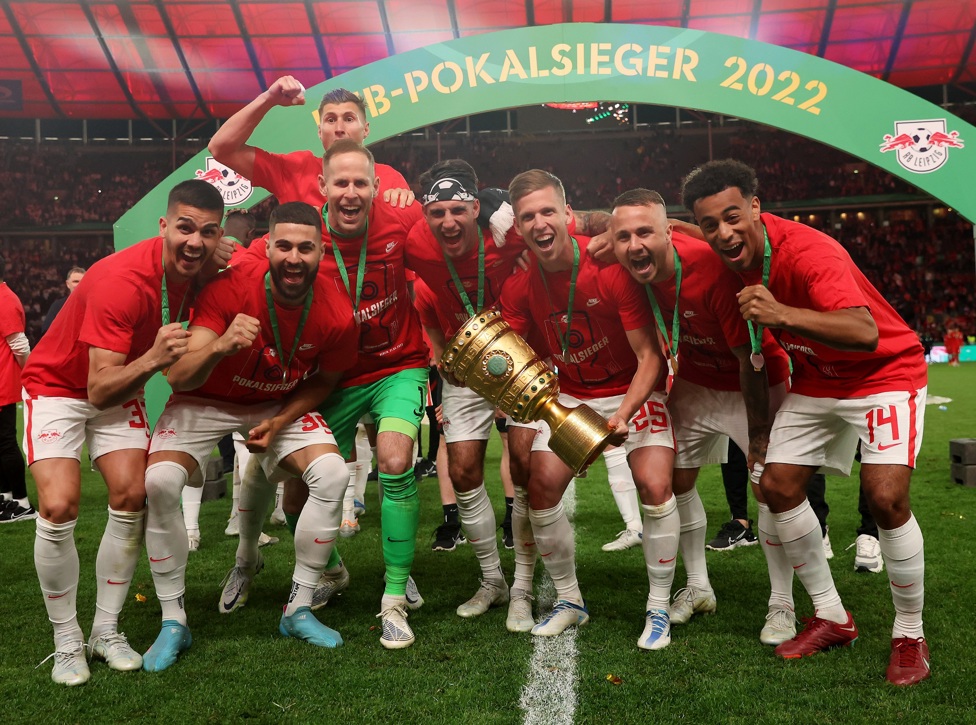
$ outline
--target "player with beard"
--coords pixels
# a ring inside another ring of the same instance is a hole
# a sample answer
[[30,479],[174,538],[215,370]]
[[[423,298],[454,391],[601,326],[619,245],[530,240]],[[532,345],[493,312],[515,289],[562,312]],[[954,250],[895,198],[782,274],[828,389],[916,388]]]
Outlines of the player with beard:
[[[224,122],[211,139],[209,150],[217,160],[274,194],[279,202],[303,201],[317,207],[325,206],[327,200],[318,181],[322,171],[322,157],[306,149],[283,154],[270,153],[247,142],[271,108],[301,106],[306,102],[304,86],[292,76],[283,76],[247,105]],[[361,98],[349,90],[337,88],[324,95],[318,107],[317,133],[324,152],[337,141],[344,140],[364,144],[370,132],[365,105]],[[393,206],[405,207],[412,204],[414,196],[402,174],[388,165],[374,164],[379,196]],[[330,597],[349,586],[349,574],[342,562],[336,546],[322,582],[322,587],[316,598],[316,609],[325,605]],[[285,480],[282,500],[283,516],[293,530],[308,494],[298,480]],[[362,463],[353,458],[354,448],[347,463],[353,495],[360,511],[364,511],[365,476]],[[409,603],[419,607],[423,602],[411,578],[408,584]],[[362,449],[356,458],[375,453],[375,426],[367,425],[373,450]]]
[[[705,511],[695,485],[700,466],[724,461],[730,438],[755,461],[763,457],[773,413],[785,397],[789,372],[788,357],[766,330],[754,361],[749,329],[741,316],[735,297],[742,282],[716,258],[706,242],[672,230],[663,198],[656,192],[638,188],[621,194],[613,203],[611,226],[616,259],[645,289],[675,371],[667,404],[673,421],[677,445],[672,484],[681,521],[680,550],[687,574],[687,586],[677,592],[670,608],[671,624],[686,624],[695,613],[714,613],[717,601],[708,577],[705,555],[706,524]],[[796,635],[792,592],[793,570],[775,533],[771,514],[757,484],[753,486],[759,505],[759,526],[771,584],[768,616],[759,638],[766,644],[780,644]]]
[[[242,261],[223,274],[200,295],[191,320],[189,348],[181,360],[170,369],[168,377],[174,393],[154,428],[146,474],[148,500],[146,543],[156,591],[162,607],[162,631],[143,659],[144,670],[157,672],[170,667],[192,642],[184,606],[187,540],[179,505],[181,491],[192,479],[200,486],[199,472],[219,439],[235,430],[259,442],[267,455],[254,456],[270,478],[279,466],[293,475],[301,475],[311,491],[295,536],[296,561],[292,591],[278,627],[282,634],[328,648],[343,644],[339,634],[318,622],[310,612],[312,597],[338,531],[342,495],[348,477],[327,423],[310,408],[283,407],[282,399],[291,393],[297,400],[324,400],[344,370],[356,362],[356,336],[347,299],[317,274],[322,256],[321,220],[315,207],[299,202],[280,205],[272,214],[265,260]],[[276,488],[254,485],[243,488],[240,509],[256,512],[241,518],[241,543],[255,545],[245,558],[256,572],[263,564],[256,542]],[[245,586],[236,592],[239,605],[249,594]]]
[[771,329],[793,360],[792,387],[773,423],[760,484],[785,552],[812,600],[815,612],[801,633],[775,648],[780,657],[797,658],[855,641],[859,632],[850,613],[845,610],[825,559],[819,523],[803,493],[809,477],[819,467],[849,475],[856,442],[861,442],[860,482],[879,529],[881,550],[888,569],[895,614],[887,679],[895,685],[909,685],[930,677],[929,654],[923,631],[924,569],[923,537],[909,504],[910,478],[921,446],[928,373],[919,339],[861,273],[841,245],[821,232],[761,211],[755,171],[738,160],[712,161],[694,170],[683,182],[683,204],[693,212],[712,250],[747,284],[737,296],[741,314],[752,325]]
[[[549,172],[533,170],[517,175],[509,186],[516,226],[538,262],[527,273],[514,276],[504,289],[500,302],[505,319],[522,335],[535,331],[542,339],[559,372],[561,402],[571,408],[584,402],[609,419],[613,443],[624,443],[644,514],[642,542],[650,588],[639,647],[656,651],[670,644],[668,609],[678,543],[679,525],[677,507],[671,488],[674,440],[661,379],[663,360],[642,290],[620,266],[601,267],[585,252],[589,239],[571,236],[566,225],[570,211],[561,182]],[[548,447],[550,432],[547,424],[540,423],[530,449],[528,487],[517,494],[516,503],[528,501],[528,522],[521,504],[513,512],[516,570],[507,626],[512,631],[529,631],[538,636],[555,636],[570,626],[585,624],[590,618],[576,577],[574,536],[561,499],[574,473]],[[557,591],[557,603],[538,625],[532,621],[530,599],[536,550],[540,554]],[[510,437],[517,428],[509,427],[511,457],[524,457],[525,436]]]
[[[410,228],[420,219],[421,212],[417,204],[400,209],[388,204],[373,203],[378,189],[371,152],[349,138],[335,141],[325,154],[320,182],[323,195],[329,200],[323,210],[325,251],[319,275],[353,302],[354,318],[359,330],[359,363],[342,378],[334,392],[318,410],[329,422],[341,452],[348,457],[355,443],[356,423],[367,413],[378,425],[377,445],[378,477],[382,488],[381,521],[386,579],[380,614],[383,626],[381,644],[388,649],[408,648],[416,639],[406,620],[408,606],[420,606],[421,600],[412,605],[407,599],[407,584],[414,556],[419,513],[419,495],[413,471],[413,451],[426,403],[429,353],[407,288],[404,241]],[[233,598],[233,593],[225,586],[222,602]],[[245,533],[242,526],[241,546],[245,546]]]
[[[119,671],[140,669],[143,660],[118,630],[118,621],[140,553],[144,526],[146,451],[149,435],[143,392],[144,385],[156,373],[178,361],[186,353],[190,335],[180,326],[194,300],[195,282],[215,271],[214,256],[219,244],[224,204],[219,192],[206,182],[191,179],[175,186],[169,193],[166,214],[159,221],[160,236],[140,242],[99,261],[88,271],[30,357],[23,372],[25,428],[24,443],[28,463],[38,488],[39,510],[35,543],[35,566],[56,642],[52,680],[63,685],[81,685],[91,677],[84,649]],[[73,536],[81,497],[81,450],[87,442],[91,458],[108,487],[108,520],[95,563],[97,589],[95,618],[87,645],[77,620],[76,605],[80,563]]]

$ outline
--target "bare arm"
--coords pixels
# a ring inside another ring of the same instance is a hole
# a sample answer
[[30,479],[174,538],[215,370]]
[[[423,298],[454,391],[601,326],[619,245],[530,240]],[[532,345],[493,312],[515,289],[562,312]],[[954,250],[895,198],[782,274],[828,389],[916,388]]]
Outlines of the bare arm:
[[249,138],[271,108],[278,106],[304,105],[305,101],[305,90],[301,83],[291,76],[285,76],[275,81],[268,90],[259,95],[256,99],[229,118],[217,131],[208,145],[208,149],[216,160],[248,178],[252,178],[255,158],[255,147],[246,144]]
[[239,313],[220,337],[211,329],[200,326],[194,326],[190,328],[191,337],[187,352],[179,361],[172,366],[167,375],[168,382],[174,391],[181,392],[197,389],[203,385],[221,360],[251,346],[261,327],[258,319]]
[[265,453],[281,429],[319,406],[332,392],[343,373],[342,371],[321,371],[303,380],[284,400],[281,408],[276,415],[263,421],[250,431],[246,445],[252,453]]
[[737,295],[743,317],[769,328],[783,329],[795,334],[843,351],[873,352],[878,346],[878,331],[876,323],[866,307],[854,307],[824,312],[808,309],[791,307],[779,303],[767,289],[760,284],[743,288]]
[[611,217],[608,212],[598,210],[588,211],[577,211],[573,210],[573,215],[575,219],[576,229],[579,234],[587,236],[596,236],[609,231]]
[[155,373],[165,369],[180,359],[187,351],[190,334],[177,322],[161,327],[158,332],[153,347],[143,355],[129,363],[125,364],[126,354],[92,347],[89,352],[88,397],[90,402],[98,409],[105,409],[125,403],[133,397]]
[[638,368],[618,409],[608,421],[620,438],[620,442],[626,438],[629,422],[644,403],[649,399],[660,376],[663,368],[661,355],[655,332],[649,325],[635,330],[630,330],[625,333],[638,361]]
[[769,391],[766,367],[756,371],[750,359],[751,346],[743,345],[731,349],[739,361],[740,385],[747,413],[749,442],[748,459],[748,466],[751,470],[754,463],[764,463],[771,425],[769,410]]
[[439,364],[445,350],[447,341],[446,335],[438,328],[424,327],[432,344],[435,364]]

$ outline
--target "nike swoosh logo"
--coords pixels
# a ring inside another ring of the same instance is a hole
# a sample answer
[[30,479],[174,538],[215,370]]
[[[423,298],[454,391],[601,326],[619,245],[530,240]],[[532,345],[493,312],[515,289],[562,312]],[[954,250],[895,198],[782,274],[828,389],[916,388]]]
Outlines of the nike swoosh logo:
[[913,584],[915,583],[911,583],[903,585],[898,584],[893,581],[890,581],[891,585],[896,587],[897,588],[904,588],[902,589],[909,588],[915,585]]
[[116,581],[109,579],[108,578],[107,583],[111,585],[124,585],[128,583],[128,581]]
[[878,444],[877,448],[879,452],[887,450],[891,448],[896,447],[901,445],[900,441],[899,443],[887,444],[889,445]]
[[158,563],[166,560],[172,558],[172,555],[169,555],[169,556],[161,558],[154,558],[150,556],[149,558],[150,562],[154,563]]
[[255,510],[251,509],[246,509],[238,508],[238,513],[252,512]]
[[315,538],[313,543],[321,544],[325,544],[330,543],[335,541],[335,538],[327,540],[321,540],[317,538]]
[[544,558],[549,556],[553,553],[552,551],[547,553],[543,553],[540,555]]
[[69,592],[66,592],[59,595],[48,595],[47,598],[50,599],[58,599],[64,597]]
[[662,564],[667,564],[672,562],[676,560],[676,556],[675,556],[671,558],[666,560],[665,559],[661,559],[659,558],[658,562]]
[[387,537],[387,541],[391,543],[405,543],[409,542],[409,539],[405,539],[401,540],[397,539],[394,539],[390,537]]
[[685,318],[689,318],[695,316],[695,312],[691,310],[686,310],[683,314]]
[[848,627],[846,626],[837,626],[840,631],[849,633],[853,633],[857,631],[855,626],[852,625]]
[[482,540],[481,538],[476,539],[470,538],[468,539],[469,543],[475,543]]
[[224,607],[225,611],[231,611],[240,597],[240,590],[238,590],[233,599],[229,602],[221,602],[222,606]]
[[806,565],[806,562],[805,562],[798,565],[794,565],[792,568],[795,570],[801,568]]
[[527,547],[531,547],[536,545],[534,541],[529,541],[531,542],[523,542],[523,546]]
[[782,546],[782,543],[775,543],[771,542],[768,538],[765,541],[766,544],[770,546],[779,547],[777,546]]

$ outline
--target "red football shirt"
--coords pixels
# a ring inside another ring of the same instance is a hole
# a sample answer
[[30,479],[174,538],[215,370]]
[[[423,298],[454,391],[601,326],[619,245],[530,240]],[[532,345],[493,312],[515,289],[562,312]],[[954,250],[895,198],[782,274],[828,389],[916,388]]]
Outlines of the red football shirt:
[[[679,313],[678,377],[700,386],[715,390],[740,391],[739,362],[730,348],[751,344],[748,328],[741,314],[736,294],[742,287],[741,279],[729,269],[704,241],[675,232],[671,237],[682,266]],[[764,331],[762,348],[770,385],[777,385],[789,377],[789,358],[768,331]],[[658,303],[669,339],[671,335],[675,303],[676,275],[670,279],[650,286]]]
[[[285,154],[276,154],[256,148],[252,183],[265,189],[275,195],[280,203],[302,201],[317,207],[324,205],[326,201],[319,189],[318,177],[322,174],[323,164],[322,157],[308,151],[298,151]],[[375,163],[375,174],[380,180],[378,201],[382,202],[382,194],[387,190],[395,188],[410,189],[409,185],[400,173],[388,165]]]
[[[298,341],[295,334],[305,305],[287,306],[274,303],[282,349],[278,351],[269,313],[264,279],[270,265],[246,264],[226,270],[202,290],[195,305],[190,325],[206,327],[221,336],[238,313],[243,313],[260,320],[260,330],[251,347],[223,359],[200,388],[180,394],[248,405],[277,400],[292,390],[304,376],[318,369],[335,371],[349,369],[356,363],[358,336],[352,317],[352,308],[347,295],[338,292],[319,275],[313,286],[313,301]],[[286,377],[283,370],[294,348]]]
[[4,406],[21,401],[21,369],[6,339],[9,335],[25,332],[25,312],[19,299],[5,283],[0,282],[0,406]]
[[[505,286],[500,302],[503,316],[516,332],[529,339],[533,327],[542,333],[539,338],[547,347],[538,353],[551,356],[557,367],[561,391],[581,399],[609,397],[625,393],[637,369],[637,359],[626,336],[626,331],[654,324],[646,303],[641,307],[638,296],[644,293],[637,284],[629,285],[620,277],[618,285],[600,283],[601,271],[606,274],[613,267],[602,267],[585,253],[589,238],[576,236],[581,254],[571,318],[568,309],[571,272],[543,273],[535,263],[526,274],[515,274]],[[562,350],[561,335],[568,335],[569,342],[565,359]],[[614,298],[606,298],[609,292]]]
[[[437,242],[426,221],[423,217],[411,230],[407,240],[406,263],[425,283],[438,300],[438,317],[442,322],[441,329],[449,339],[472,315],[467,309],[459,294],[441,248]],[[484,241],[484,282],[483,309],[493,306],[501,293],[502,286],[512,274],[516,258],[526,249],[523,239],[512,228],[507,232],[504,245],[498,246],[489,230],[481,230]],[[479,312],[478,305],[478,248],[476,247],[462,259],[452,261],[466,296],[475,313]]]
[[[789,306],[820,311],[829,311],[858,307],[868,308],[877,325],[879,334],[878,348],[872,352],[843,351],[783,330],[772,331],[793,360],[792,391],[810,397],[857,398],[881,392],[914,390],[927,385],[927,370],[921,344],[915,334],[864,276],[840,244],[828,236],[804,225],[763,212],[761,219],[766,226],[771,248],[769,290],[778,302]],[[762,284],[762,267],[741,275],[747,285]]]
[[[126,354],[125,365],[151,350],[161,324],[162,237],[154,237],[117,252],[95,263],[68,299],[49,330],[32,353],[23,372],[23,385],[30,395],[87,399],[90,346]],[[191,283],[167,283],[171,323],[188,319],[193,293]]]

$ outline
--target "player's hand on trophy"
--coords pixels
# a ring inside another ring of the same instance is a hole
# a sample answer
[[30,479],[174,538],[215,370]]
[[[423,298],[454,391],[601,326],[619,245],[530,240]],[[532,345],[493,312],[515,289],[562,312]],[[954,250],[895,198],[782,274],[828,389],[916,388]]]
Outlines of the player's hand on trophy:
[[296,78],[290,76],[284,76],[276,80],[267,91],[269,99],[273,101],[276,105],[285,106],[305,105],[305,88]]
[[383,201],[395,207],[404,208],[412,204],[416,198],[414,192],[410,189],[395,188],[384,191],[383,197]]
[[159,328],[153,346],[148,354],[148,359],[152,360],[154,369],[159,370],[165,370],[180,359],[187,351],[191,332],[183,329],[181,322],[174,322]]
[[629,432],[629,428],[627,419],[616,414],[608,420],[608,427],[612,432],[608,440],[608,446],[620,446],[627,440]]
[[284,424],[276,418],[270,418],[262,421],[248,432],[248,438],[245,442],[247,449],[252,453],[259,454],[267,452],[271,444]]
[[255,318],[239,312],[218,341],[218,350],[227,357],[245,349],[250,348],[260,330],[260,322]]
[[445,370],[443,363],[439,362],[437,366],[443,380],[454,387],[465,387],[461,381],[456,378],[453,374]]

